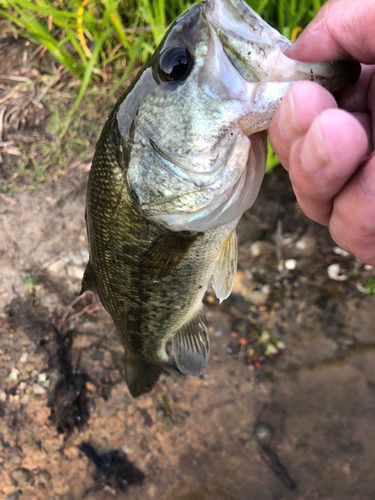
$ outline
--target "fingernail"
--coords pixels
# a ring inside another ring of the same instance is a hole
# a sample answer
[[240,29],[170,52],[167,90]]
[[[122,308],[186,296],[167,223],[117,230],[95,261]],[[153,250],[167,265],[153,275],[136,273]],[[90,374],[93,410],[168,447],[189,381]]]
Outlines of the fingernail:
[[329,164],[329,159],[323,139],[321,127],[324,126],[322,116],[316,119],[306,135],[306,136],[301,149],[300,159],[303,167],[307,172],[314,172],[320,170]]
[[293,93],[293,89],[289,88],[284,96],[282,104],[279,109],[278,117],[277,122],[279,132],[283,139],[291,141],[296,139],[302,135],[302,130],[296,115],[295,108]]

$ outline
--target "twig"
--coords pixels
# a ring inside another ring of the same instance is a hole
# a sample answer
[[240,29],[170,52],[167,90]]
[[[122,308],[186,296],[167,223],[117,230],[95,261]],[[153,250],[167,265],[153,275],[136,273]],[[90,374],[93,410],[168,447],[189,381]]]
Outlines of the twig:
[[[87,296],[88,294],[92,294],[93,300],[92,304],[93,304],[95,299],[95,295],[93,291],[87,290],[81,295],[75,298],[67,308],[65,314],[64,314],[60,323],[58,327],[58,331],[60,334],[63,327],[63,326],[69,315],[69,314],[74,306],[76,304],[81,300]],[[83,309],[86,309],[87,305],[86,307]]]

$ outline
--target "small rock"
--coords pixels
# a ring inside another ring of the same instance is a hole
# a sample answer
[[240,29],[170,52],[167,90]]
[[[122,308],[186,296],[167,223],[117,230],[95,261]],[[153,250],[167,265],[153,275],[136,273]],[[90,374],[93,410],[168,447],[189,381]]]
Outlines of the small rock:
[[21,448],[16,446],[17,447],[11,447],[8,452],[7,459],[7,461],[8,465],[13,466],[20,464],[23,456]]
[[33,475],[31,471],[29,469],[21,467],[13,471],[10,475],[13,482],[17,487],[20,482],[28,482],[32,480]]
[[82,280],[83,275],[84,271],[81,267],[73,266],[67,266],[66,270],[69,277],[76,279]]
[[66,264],[66,263],[65,259],[59,259],[49,264],[51,265],[47,266],[48,271],[52,274],[59,274],[64,268]]
[[7,398],[7,396],[5,392],[5,391],[0,390],[0,402],[5,402]]
[[308,243],[306,239],[305,238],[301,238],[303,239],[297,241],[295,245],[296,248],[300,250],[306,250],[308,247]]
[[299,240],[295,243],[295,249],[294,254],[297,255],[301,255],[306,256],[313,255],[316,250],[316,239],[310,236],[305,236]]
[[20,398],[20,403],[23,405],[27,405],[30,401],[29,395],[25,394]]
[[220,330],[216,331],[215,331],[213,335],[216,337],[220,337],[222,335],[222,331]]
[[268,298],[268,294],[263,293],[260,291],[255,291],[251,293],[249,298],[252,303],[259,306],[265,304]]
[[42,395],[46,393],[46,389],[40,385],[39,384],[35,384],[33,387],[32,392],[37,395]]
[[21,355],[20,360],[21,361],[19,362],[24,363],[27,361],[28,357],[28,353],[26,352],[25,352]]
[[342,273],[341,269],[339,264],[333,264],[329,266],[328,265],[327,271],[329,278],[336,281],[345,281],[350,277],[347,275]]
[[341,248],[336,246],[336,247],[333,248],[334,253],[337,255],[339,255],[345,257],[349,257],[351,254]]
[[274,433],[273,429],[268,425],[264,423],[261,422],[256,424],[254,429],[254,433],[257,439],[262,445],[266,445],[267,447],[271,443]]
[[255,242],[250,246],[249,251],[251,256],[255,258],[256,257],[263,255],[261,256],[266,256],[270,255],[275,252],[275,245],[270,242],[261,240]]
[[284,265],[287,270],[295,270],[297,265],[297,261],[294,259],[290,259],[286,260]]

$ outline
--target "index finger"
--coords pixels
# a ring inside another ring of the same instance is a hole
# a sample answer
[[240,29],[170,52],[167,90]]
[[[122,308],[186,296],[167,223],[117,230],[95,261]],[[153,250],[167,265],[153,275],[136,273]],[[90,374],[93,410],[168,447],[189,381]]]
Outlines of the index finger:
[[375,39],[374,35],[375,17],[375,0],[362,0],[357,2],[352,0],[332,0],[325,4],[314,19],[307,27],[291,48],[286,51],[286,55],[290,58],[306,62],[326,62],[350,57],[367,64],[375,64]]

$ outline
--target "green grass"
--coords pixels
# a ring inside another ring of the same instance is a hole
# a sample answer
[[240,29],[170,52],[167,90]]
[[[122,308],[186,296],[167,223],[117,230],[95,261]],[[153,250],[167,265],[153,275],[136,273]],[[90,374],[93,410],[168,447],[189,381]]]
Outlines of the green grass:
[[[61,144],[68,143],[71,148],[85,149],[79,138],[86,125],[73,124],[72,120],[80,106],[80,122],[84,106],[83,99],[90,106],[86,98],[105,81],[111,100],[114,93],[129,77],[133,69],[146,61],[162,38],[169,24],[179,15],[195,3],[190,0],[23,0],[0,0],[0,16],[7,20],[11,29],[18,34],[25,37],[40,45],[53,56],[62,68],[80,82],[79,92],[73,92],[74,100],[69,100],[69,109],[60,109],[59,103],[51,106],[52,116],[51,121],[52,133],[63,141],[49,154],[50,144],[41,144],[35,156],[30,157],[26,151],[21,151],[22,155],[21,169],[29,169],[32,163],[33,182],[39,182],[45,178],[48,169],[52,162],[61,162],[63,148]],[[326,0],[248,0],[249,4],[269,23],[289,38],[295,35],[299,27],[304,27],[313,17]],[[271,171],[279,162],[269,146],[267,171]]]

